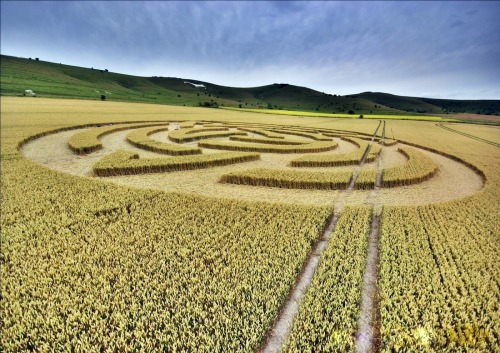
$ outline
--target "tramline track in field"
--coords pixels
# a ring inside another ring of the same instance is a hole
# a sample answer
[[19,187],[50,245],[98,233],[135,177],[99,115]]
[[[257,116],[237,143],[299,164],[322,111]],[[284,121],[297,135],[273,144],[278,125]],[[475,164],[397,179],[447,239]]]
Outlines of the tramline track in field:
[[462,135],[476,140],[482,142],[498,147],[500,147],[500,144],[489,140],[485,139],[466,133],[459,131],[456,130],[447,126],[444,126],[444,124],[436,124],[436,126],[437,126],[448,131]]
[[[312,251],[301,272],[290,292],[272,328],[264,340],[263,346],[260,350],[261,353],[276,353],[281,352],[288,342],[294,319],[300,309],[300,304],[304,305],[303,299],[313,280],[324,251],[328,246],[344,205],[337,200],[331,218],[325,231],[313,247]],[[370,234],[368,240],[368,250],[366,266],[363,284],[362,302],[360,320],[360,326],[357,336],[361,338],[356,341],[358,352],[371,352],[374,339],[371,335],[374,324],[371,318],[378,308],[373,300],[369,300],[373,298],[372,293],[377,291],[376,280],[378,273],[371,270],[378,259],[378,232],[379,216],[373,215]],[[374,133],[370,144],[367,148],[357,168],[361,167],[364,163],[370,148],[381,125],[381,120]],[[353,177],[350,186],[340,195],[339,199],[343,199],[354,189],[355,177]]]

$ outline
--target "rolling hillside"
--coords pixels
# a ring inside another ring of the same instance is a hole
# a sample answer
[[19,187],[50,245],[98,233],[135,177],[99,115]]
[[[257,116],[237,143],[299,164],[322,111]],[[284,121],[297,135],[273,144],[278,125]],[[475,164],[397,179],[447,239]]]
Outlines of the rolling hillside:
[[[448,112],[459,112],[487,114],[500,114],[500,101],[460,101],[405,97],[381,93],[367,92],[355,95],[341,96],[323,93],[309,88],[277,83],[265,86],[248,88],[238,88],[222,86],[197,80],[168,77],[142,77],[110,72],[100,68],[86,68],[2,55],[1,60],[1,95],[17,96],[28,95],[24,90],[31,90],[40,97],[80,98],[98,100],[104,95],[105,100],[140,102],[175,105],[216,107],[221,106],[247,108],[280,109],[327,113],[376,114],[442,114]],[[197,87],[192,84],[201,84],[205,87]]]
[[488,115],[500,115],[500,100],[458,100],[444,99],[424,98],[400,96],[384,93],[365,92],[352,96],[374,102],[383,105],[408,112],[415,113],[436,114],[459,113],[483,114]]

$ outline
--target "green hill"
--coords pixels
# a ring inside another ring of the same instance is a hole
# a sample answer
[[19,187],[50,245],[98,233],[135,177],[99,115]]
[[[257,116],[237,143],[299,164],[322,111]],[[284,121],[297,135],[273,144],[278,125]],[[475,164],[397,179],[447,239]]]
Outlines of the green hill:
[[[437,113],[461,111],[475,113],[482,111],[492,114],[500,114],[500,101],[456,101],[421,98],[402,97],[381,93],[362,93],[357,95],[341,96],[323,93],[308,88],[285,84],[274,84],[260,87],[244,88],[227,87],[197,80],[167,77],[142,77],[110,72],[106,69],[86,68],[16,57],[1,55],[1,72],[0,95],[28,95],[24,90],[32,90],[37,96],[50,97],[90,99],[99,100],[104,95],[106,100],[141,102],[175,105],[196,106],[221,106],[248,108],[280,109],[327,113],[380,114],[394,114]],[[192,84],[201,84],[205,87],[196,87]]]
[[399,96],[385,93],[375,92],[365,92],[353,96],[364,99],[396,109],[402,110],[411,113],[434,114],[459,113],[466,113],[492,115],[500,115],[500,100],[457,100],[445,99],[423,98]]

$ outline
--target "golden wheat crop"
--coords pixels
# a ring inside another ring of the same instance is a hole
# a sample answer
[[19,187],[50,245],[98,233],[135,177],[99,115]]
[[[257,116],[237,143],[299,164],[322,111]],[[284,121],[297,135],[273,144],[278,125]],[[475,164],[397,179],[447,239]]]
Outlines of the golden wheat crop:
[[390,139],[385,138],[383,142],[384,146],[392,146],[398,143],[398,140]]
[[405,185],[409,185],[427,180],[433,176],[437,170],[437,165],[433,160],[422,153],[414,149],[406,147],[401,147],[397,149],[408,158],[408,162],[402,165],[383,169],[382,174],[382,186],[387,187],[391,187]]
[[357,189],[373,189],[375,186],[377,174],[377,170],[373,169],[364,169],[360,171],[359,172],[355,181],[354,187]]
[[[498,247],[495,240],[500,230],[495,213],[499,206],[497,201],[485,195],[480,202],[474,198],[458,202],[426,207],[385,208],[382,215],[380,270],[382,352],[407,351],[421,351],[490,352],[497,351],[500,343],[500,313],[496,308],[500,299],[498,285],[500,278],[498,271]],[[484,232],[484,225],[498,225],[488,232]]]
[[322,152],[332,150],[337,147],[337,142],[316,141],[299,145],[273,145],[266,143],[245,143],[233,141],[218,141],[205,140],[198,142],[198,146],[205,148],[238,151],[265,152],[266,153],[311,153]]
[[139,148],[159,153],[171,155],[183,155],[202,154],[201,149],[198,148],[172,144],[163,143],[152,139],[148,136],[158,132],[167,131],[169,127],[148,127],[146,128],[138,129],[134,130],[127,135],[126,138],[128,142]]
[[282,134],[275,133],[271,131],[266,130],[259,128],[255,128],[243,127],[238,125],[238,130],[250,132],[270,138],[283,139],[286,137]]
[[287,353],[312,352],[353,352],[355,336],[359,314],[359,302],[361,298],[362,279],[366,261],[367,239],[370,228],[371,208],[364,206],[347,206],[338,220],[328,245],[321,257],[320,262],[309,288],[300,304],[298,313],[294,321],[290,335],[283,351]]
[[231,131],[226,127],[209,127],[207,128],[186,128],[178,130],[170,131],[168,135],[169,139],[177,143],[184,143],[208,138],[217,137],[226,137],[234,135],[246,135],[246,133],[238,131]]
[[247,142],[256,143],[270,144],[283,145],[301,145],[306,144],[309,142],[303,141],[291,140],[287,139],[271,138],[262,138],[247,136],[231,136],[229,139],[233,141]]
[[260,155],[256,153],[234,152],[194,155],[166,158],[139,158],[139,154],[132,152],[120,150],[107,155],[94,164],[93,170],[96,176],[111,176],[152,173],[167,172],[207,168],[251,161],[259,159]]
[[378,144],[374,143],[370,143],[370,148],[365,159],[365,162],[368,163],[375,161],[377,159],[381,152],[381,148],[383,148]]
[[291,170],[261,169],[252,169],[226,174],[221,177],[221,182],[244,185],[273,187],[284,188],[311,189],[346,189],[352,177],[352,171],[326,172],[315,172]]
[[184,122],[180,122],[179,125],[180,128],[183,129],[193,128],[197,122],[195,121],[182,121]]
[[315,132],[308,132],[304,131],[307,130],[303,128],[301,129],[269,129],[269,131],[277,133],[284,134],[300,136],[309,138],[314,140],[323,141],[330,141],[333,139],[330,137],[324,136],[323,134]]
[[[15,170],[19,173],[31,171],[32,178],[23,182],[12,177],[1,186],[15,192],[17,203],[9,202],[2,207],[2,318],[1,351],[52,351],[67,350],[84,351],[115,350],[161,351],[165,348],[181,351],[213,352],[218,346],[233,352],[254,352],[269,327],[329,213],[331,209],[242,203],[118,188],[89,181],[78,181],[78,188],[72,187],[76,178],[68,178],[26,163],[20,163]],[[29,190],[29,195],[37,195],[37,202],[25,202],[21,195]],[[21,205],[25,207],[21,214],[15,208]]]
[[[23,158],[17,149],[34,138],[46,135],[49,130],[65,130],[77,125],[112,124],[182,116],[193,121],[224,120],[238,127],[250,121],[256,129],[270,128],[270,122],[289,126],[306,124],[320,132],[329,128],[368,133],[374,129],[374,121],[287,117],[275,118],[271,115],[142,104],[45,99],[1,98],[1,195],[1,313],[0,350],[6,352],[41,351],[137,351],[256,352],[261,345],[332,209],[272,203],[233,201],[119,186],[93,178],[77,177],[45,168]],[[499,148],[437,127],[433,123],[392,120],[391,128],[399,142],[438,153],[461,163],[477,172],[484,180],[483,190],[473,195],[439,204],[419,206],[385,206],[381,218],[380,261],[380,352],[497,352],[500,345],[499,288],[500,249],[498,244],[500,199]],[[356,217],[345,207],[344,214],[353,216],[344,222],[342,215],[295,322],[287,351],[352,351],[358,277],[365,249],[360,211]],[[485,125],[484,134],[495,135]]]
[[350,142],[360,147],[355,151],[347,153],[339,154],[306,155],[295,159],[291,161],[291,166],[298,167],[325,167],[349,165],[360,163],[365,152],[369,145],[369,143],[363,140],[356,138],[342,137],[342,139]]
[[92,128],[86,131],[81,132],[74,135],[70,138],[68,142],[68,146],[76,153],[81,154],[85,154],[93,152],[102,148],[102,144],[100,143],[99,138],[107,134],[115,132],[139,127],[152,126],[165,125],[165,123],[161,124],[161,123],[146,124],[142,123],[143,124],[114,124],[98,127]]

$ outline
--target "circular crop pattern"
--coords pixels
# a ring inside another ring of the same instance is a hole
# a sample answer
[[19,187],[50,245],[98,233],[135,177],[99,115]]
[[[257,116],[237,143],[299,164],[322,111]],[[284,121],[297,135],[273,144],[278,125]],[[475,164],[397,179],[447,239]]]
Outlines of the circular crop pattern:
[[432,203],[469,195],[481,189],[484,181],[476,172],[459,161],[441,154],[393,140],[382,140],[375,131],[373,135],[329,129],[314,129],[302,127],[253,124],[187,122],[159,122],[116,124],[71,129],[47,134],[24,145],[21,150],[24,156],[47,167],[75,175],[106,180],[122,185],[185,192],[230,198],[312,204],[329,204],[338,199],[347,204],[421,204]]

